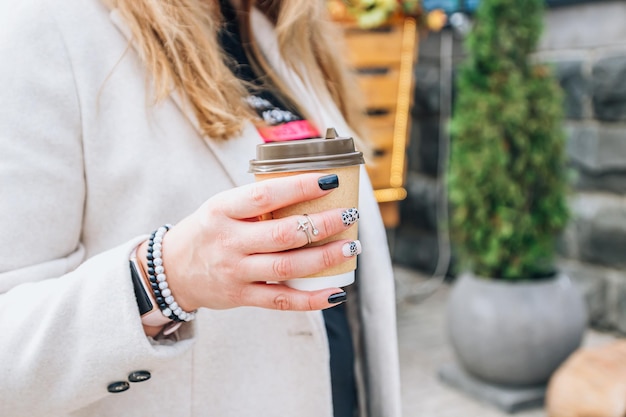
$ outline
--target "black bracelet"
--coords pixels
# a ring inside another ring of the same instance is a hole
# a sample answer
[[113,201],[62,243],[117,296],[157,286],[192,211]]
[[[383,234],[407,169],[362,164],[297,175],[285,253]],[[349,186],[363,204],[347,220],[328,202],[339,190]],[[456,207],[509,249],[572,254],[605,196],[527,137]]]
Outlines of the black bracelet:
[[168,285],[162,258],[162,246],[163,238],[172,225],[164,225],[152,233],[149,238],[146,258],[148,267],[147,271],[153,296],[163,315],[168,318],[177,322],[190,321],[195,318],[196,311],[190,312],[184,311],[176,302]]

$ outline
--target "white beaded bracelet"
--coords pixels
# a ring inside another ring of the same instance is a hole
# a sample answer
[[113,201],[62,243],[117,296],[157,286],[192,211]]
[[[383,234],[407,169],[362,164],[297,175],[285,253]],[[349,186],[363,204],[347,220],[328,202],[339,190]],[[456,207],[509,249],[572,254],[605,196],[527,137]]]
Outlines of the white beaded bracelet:
[[164,235],[168,232],[171,226],[170,224],[159,227],[156,231],[152,233],[149,239],[147,252],[148,276],[153,294],[157,304],[164,316],[174,321],[180,322],[184,321],[187,322],[195,319],[196,311],[191,312],[187,312],[182,309],[175,300],[168,285],[162,258],[162,244]]

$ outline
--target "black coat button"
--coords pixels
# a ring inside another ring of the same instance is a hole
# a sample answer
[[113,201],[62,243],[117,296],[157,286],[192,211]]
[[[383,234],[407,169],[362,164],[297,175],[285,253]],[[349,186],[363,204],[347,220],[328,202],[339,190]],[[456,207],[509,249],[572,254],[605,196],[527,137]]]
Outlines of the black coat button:
[[114,382],[108,385],[107,390],[111,393],[119,393],[127,390],[130,388],[130,384],[128,382],[124,381],[117,381],[119,382]]
[[150,372],[143,370],[138,370],[140,371],[135,371],[130,374],[129,373],[128,380],[131,382],[142,382],[147,380],[151,378],[151,376]]

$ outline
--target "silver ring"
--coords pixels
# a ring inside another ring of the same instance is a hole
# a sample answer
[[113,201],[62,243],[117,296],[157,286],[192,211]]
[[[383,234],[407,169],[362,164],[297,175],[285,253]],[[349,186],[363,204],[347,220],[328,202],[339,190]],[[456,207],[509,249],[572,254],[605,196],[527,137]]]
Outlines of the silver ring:
[[311,226],[312,230],[311,229],[313,236],[317,236],[319,234],[319,230],[316,228],[314,223],[312,219],[308,214],[304,214],[304,218],[305,216]]
[[305,233],[307,238],[308,244],[312,243],[312,239],[311,234],[309,230],[309,221],[310,220],[307,219],[303,220],[298,220],[298,225],[297,230],[301,230]]

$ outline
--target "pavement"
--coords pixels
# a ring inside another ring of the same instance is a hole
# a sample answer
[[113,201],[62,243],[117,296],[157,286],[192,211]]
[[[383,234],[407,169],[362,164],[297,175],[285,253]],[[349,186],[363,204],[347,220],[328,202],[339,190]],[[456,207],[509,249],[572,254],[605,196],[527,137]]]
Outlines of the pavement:
[[[440,366],[455,361],[452,349],[447,340],[445,326],[445,308],[450,286],[442,280],[426,276],[415,271],[394,265],[397,291],[397,310],[403,405],[403,417],[504,417],[510,415],[489,404],[482,403],[442,383],[437,375]],[[598,345],[607,343],[614,339],[613,335],[588,330],[582,345]],[[516,413],[514,417],[548,417],[543,409],[539,408]]]

